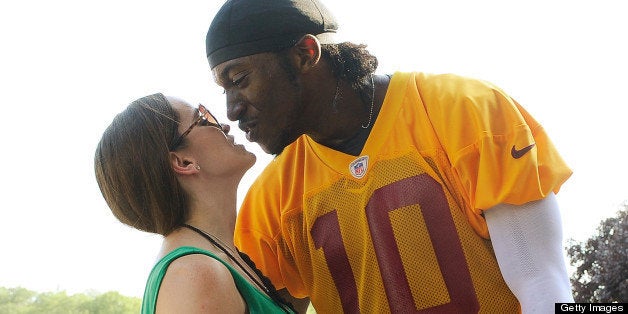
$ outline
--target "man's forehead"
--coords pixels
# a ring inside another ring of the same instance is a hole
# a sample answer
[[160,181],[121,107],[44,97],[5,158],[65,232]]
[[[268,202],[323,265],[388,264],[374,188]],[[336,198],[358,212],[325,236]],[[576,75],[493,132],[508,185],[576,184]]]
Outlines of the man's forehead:
[[216,66],[212,71],[213,74],[216,81],[219,82],[226,80],[228,80],[229,72],[235,69],[245,66],[248,62],[247,63],[245,59],[248,57],[242,57],[226,61]]
[[259,53],[261,54],[256,54],[237,58],[226,61],[216,66],[212,71],[214,75],[215,80],[220,83],[222,81],[228,80],[231,72],[236,71],[242,70],[246,68],[255,68],[260,66],[267,62],[269,57],[270,53]]

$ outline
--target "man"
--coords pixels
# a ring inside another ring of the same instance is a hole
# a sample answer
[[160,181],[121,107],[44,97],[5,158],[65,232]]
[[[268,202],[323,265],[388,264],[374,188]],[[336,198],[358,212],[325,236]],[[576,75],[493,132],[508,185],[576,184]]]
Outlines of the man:
[[378,60],[361,45],[334,41],[337,24],[328,10],[318,0],[230,0],[216,13],[207,35],[207,56],[217,83],[225,89],[229,119],[237,122],[248,138],[276,157],[252,185],[239,213],[235,239],[239,248],[248,254],[279,289],[305,301],[310,300],[318,313],[354,312],[391,313],[433,312],[464,313],[553,312],[554,302],[573,302],[562,252],[560,215],[554,195],[571,173],[538,123],[516,101],[489,83],[452,75],[431,75],[420,73],[396,73],[391,76],[374,75]]

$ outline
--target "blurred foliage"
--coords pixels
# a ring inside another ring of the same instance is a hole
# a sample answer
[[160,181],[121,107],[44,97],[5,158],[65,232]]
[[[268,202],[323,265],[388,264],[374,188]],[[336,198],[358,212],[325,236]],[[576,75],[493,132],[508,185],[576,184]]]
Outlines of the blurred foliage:
[[24,288],[8,288],[0,287],[0,314],[38,314],[42,313],[55,314],[110,314],[139,313],[141,305],[141,298],[123,296],[117,292],[108,292],[100,294],[92,293],[83,293],[67,295],[65,291],[55,292],[46,292],[40,293],[28,290]]
[[571,278],[575,302],[590,302],[594,303],[605,302],[628,302],[628,203],[624,203],[615,216],[602,221],[597,228],[597,232],[586,241],[578,242],[572,239],[568,242],[567,251],[571,264],[577,268]]

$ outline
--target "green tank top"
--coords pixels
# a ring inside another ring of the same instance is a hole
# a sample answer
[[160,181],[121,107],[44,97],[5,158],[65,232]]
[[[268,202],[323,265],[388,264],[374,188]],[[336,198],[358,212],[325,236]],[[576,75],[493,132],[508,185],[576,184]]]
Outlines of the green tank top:
[[199,248],[186,246],[177,248],[159,260],[153,268],[150,274],[146,285],[142,302],[141,314],[154,314],[155,312],[157,298],[160,286],[169,265],[177,258],[191,254],[203,254],[211,257],[219,261],[228,268],[233,278],[237,288],[247,304],[250,313],[287,313],[281,308],[274,301],[254,287],[245,279],[230,265],[219,258],[210,252]]

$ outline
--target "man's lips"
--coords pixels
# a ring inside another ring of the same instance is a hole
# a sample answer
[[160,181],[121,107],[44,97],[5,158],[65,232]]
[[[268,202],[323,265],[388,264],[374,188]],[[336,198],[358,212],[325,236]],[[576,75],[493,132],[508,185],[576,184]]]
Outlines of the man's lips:
[[253,121],[243,122],[241,121],[239,124],[239,128],[243,131],[245,132],[247,140],[251,142],[255,142],[255,138],[254,134],[255,128],[257,124]]

